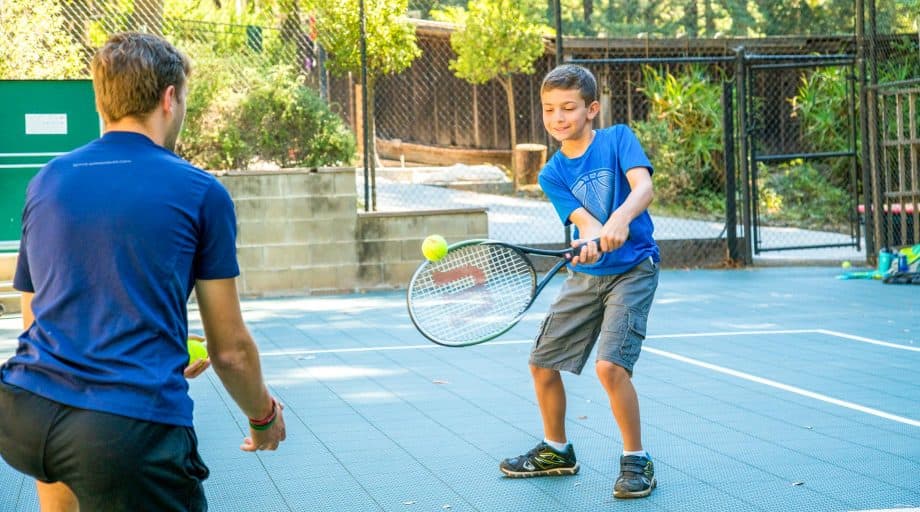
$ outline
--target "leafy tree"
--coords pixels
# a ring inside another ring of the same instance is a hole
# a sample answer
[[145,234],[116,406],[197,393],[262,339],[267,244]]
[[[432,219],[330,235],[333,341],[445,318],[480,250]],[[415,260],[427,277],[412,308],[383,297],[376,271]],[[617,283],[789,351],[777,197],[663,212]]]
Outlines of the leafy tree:
[[[374,85],[379,76],[398,73],[408,68],[421,53],[416,43],[415,28],[405,17],[409,0],[365,0],[366,53],[367,69],[367,91],[362,91],[367,97],[372,157],[371,167],[376,159],[374,117]],[[360,54],[360,24],[358,0],[313,0],[316,17],[316,25],[319,44],[324,47],[330,57],[326,65],[330,72],[339,75],[352,74],[359,77],[362,69]]]
[[511,147],[516,145],[516,132],[514,95],[512,75],[516,73],[534,73],[534,61],[543,54],[542,29],[533,16],[523,11],[514,0],[470,0],[461,25],[451,36],[451,45],[458,57],[450,62],[450,68],[460,78],[474,84],[483,84],[494,79],[502,86],[506,93],[510,127]]
[[78,78],[87,76],[86,69],[81,46],[73,40],[64,28],[66,20],[63,14],[61,4],[54,0],[0,0],[0,56],[0,79],[49,79]]

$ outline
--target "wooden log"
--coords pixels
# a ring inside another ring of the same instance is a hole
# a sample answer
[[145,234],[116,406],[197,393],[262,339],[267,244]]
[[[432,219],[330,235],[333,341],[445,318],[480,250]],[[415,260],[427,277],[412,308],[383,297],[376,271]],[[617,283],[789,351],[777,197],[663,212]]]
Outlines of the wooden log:
[[513,152],[513,169],[516,186],[529,185],[533,185],[537,183],[537,177],[540,171],[546,162],[547,152],[547,147],[542,144],[535,144],[525,143],[523,144],[517,144]]

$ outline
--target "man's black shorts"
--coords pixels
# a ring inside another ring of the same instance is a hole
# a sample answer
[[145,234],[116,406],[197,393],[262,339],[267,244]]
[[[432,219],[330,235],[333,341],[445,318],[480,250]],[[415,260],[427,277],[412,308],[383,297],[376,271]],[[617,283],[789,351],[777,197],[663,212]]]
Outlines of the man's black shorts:
[[44,482],[64,482],[75,493],[82,512],[140,510],[173,511],[207,511],[207,505],[202,484],[210,472],[198,454],[196,434],[192,428],[148,422],[105,413],[74,408],[44,398],[0,381],[0,454],[8,464],[19,471]]

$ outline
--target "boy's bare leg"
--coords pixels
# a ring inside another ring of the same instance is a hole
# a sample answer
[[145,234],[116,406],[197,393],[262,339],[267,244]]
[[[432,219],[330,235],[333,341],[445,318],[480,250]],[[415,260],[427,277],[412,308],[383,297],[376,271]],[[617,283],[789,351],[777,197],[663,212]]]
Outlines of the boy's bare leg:
[[[500,464],[500,469],[506,476],[515,478],[539,476],[553,476],[572,475],[578,473],[580,466],[577,462],[573,448],[569,443],[562,448],[554,447],[541,441],[535,448],[522,455],[505,459]],[[567,444],[564,425],[566,405],[565,389],[559,371],[530,365],[538,403],[543,421],[545,439],[557,443]]]
[[543,422],[545,439],[566,444],[565,424],[566,400],[564,385],[559,371],[532,365],[530,367],[534,382],[535,391]]
[[596,363],[596,370],[599,378],[608,395],[612,411],[622,435],[624,451],[642,451],[640,416],[638,398],[630,377],[625,369],[613,363],[601,360]]
[[41,512],[79,512],[78,499],[65,483],[47,483],[36,481],[37,491]]

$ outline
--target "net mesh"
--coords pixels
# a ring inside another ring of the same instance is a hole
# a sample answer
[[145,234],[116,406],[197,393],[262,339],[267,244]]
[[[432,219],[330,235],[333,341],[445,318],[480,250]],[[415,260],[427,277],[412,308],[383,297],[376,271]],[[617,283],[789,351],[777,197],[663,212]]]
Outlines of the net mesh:
[[501,334],[517,321],[529,304],[535,288],[536,275],[532,265],[516,250],[498,245],[477,244],[451,249],[447,256],[440,261],[427,263],[418,271],[410,284],[408,292],[408,307],[414,322],[421,332],[436,342],[451,345],[469,344],[490,339]]

